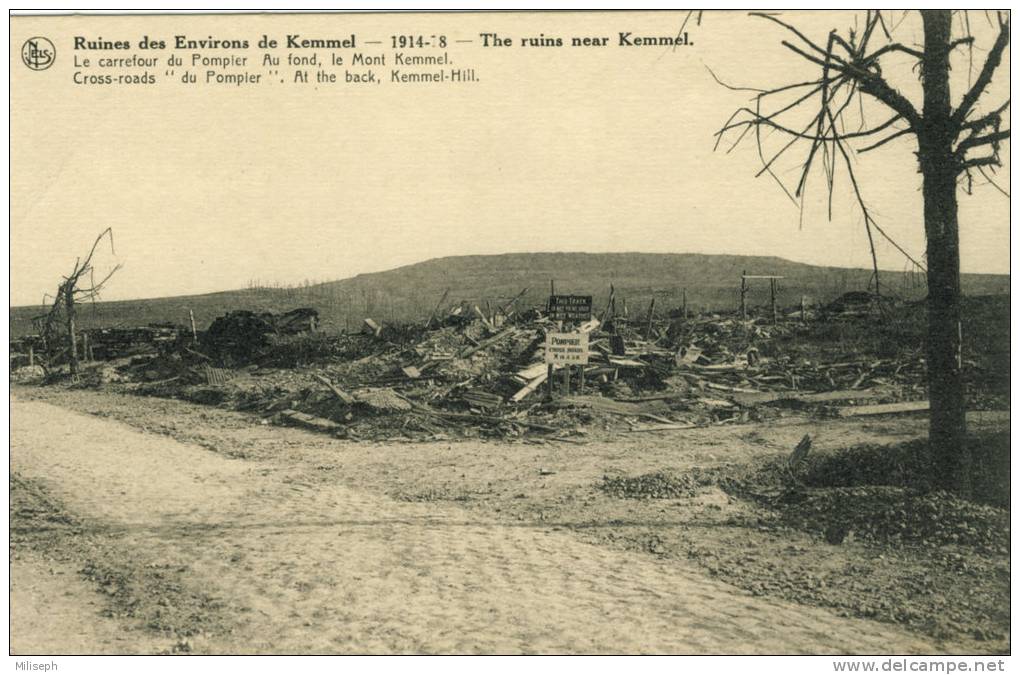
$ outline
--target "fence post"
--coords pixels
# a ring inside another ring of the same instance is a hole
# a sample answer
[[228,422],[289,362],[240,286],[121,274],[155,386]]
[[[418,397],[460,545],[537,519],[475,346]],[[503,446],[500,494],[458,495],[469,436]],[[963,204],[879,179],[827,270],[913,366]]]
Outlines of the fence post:
[[776,296],[776,279],[770,279],[770,291],[771,301],[772,321],[774,325],[778,323],[777,303]]
[[743,271],[741,276],[740,299],[740,304],[741,318],[746,321],[747,316],[746,307],[747,281],[746,283],[746,270]]
[[645,334],[645,339],[650,341],[653,325],[654,313],[655,301],[655,297],[653,296],[650,303],[648,313],[647,324]]

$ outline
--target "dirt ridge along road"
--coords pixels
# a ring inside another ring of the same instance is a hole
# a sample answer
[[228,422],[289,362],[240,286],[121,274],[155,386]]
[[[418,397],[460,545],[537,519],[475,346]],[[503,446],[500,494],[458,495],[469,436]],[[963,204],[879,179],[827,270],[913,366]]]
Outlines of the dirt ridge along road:
[[[160,583],[202,596],[229,621],[190,629],[186,649],[211,653],[590,653],[615,652],[722,653],[933,653],[933,645],[888,625],[836,616],[823,610],[753,597],[681,565],[584,543],[567,533],[487,522],[454,505],[395,501],[385,496],[340,486],[278,479],[270,462],[230,459],[201,448],[40,402],[13,400],[11,468],[23,481],[41,486],[97,536],[115,537],[122,561],[106,547],[106,564],[162,570]],[[145,605],[148,587],[143,573],[121,601]],[[14,647],[23,638],[13,626]]]

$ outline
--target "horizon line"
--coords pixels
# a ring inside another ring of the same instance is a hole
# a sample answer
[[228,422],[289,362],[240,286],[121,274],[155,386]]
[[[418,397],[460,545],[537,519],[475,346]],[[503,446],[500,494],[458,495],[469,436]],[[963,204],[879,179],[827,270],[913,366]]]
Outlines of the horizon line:
[[[725,257],[742,258],[769,258],[797,265],[802,265],[819,269],[871,272],[873,268],[857,266],[823,265],[772,255],[762,255],[727,253],[627,251],[600,252],[580,251],[510,251],[502,253],[449,255],[429,258],[372,272],[361,272],[345,277],[313,282],[307,288],[348,281],[363,276],[393,272],[402,269],[437,261],[462,258],[492,258],[516,255],[542,256],[555,255],[579,255],[602,256],[625,255]],[[125,298],[113,300],[100,300],[96,303],[107,303],[132,302],[151,300],[171,300],[175,298],[192,298],[227,293],[273,289],[285,290],[301,287],[301,282],[276,286],[261,286],[254,288],[233,288],[194,293]],[[1010,272],[961,272],[961,276],[997,276],[1010,277]],[[10,305],[8,309],[18,309],[36,307],[44,308],[49,305],[42,303]],[[895,269],[879,266],[879,271],[894,274],[907,274],[910,270]]]

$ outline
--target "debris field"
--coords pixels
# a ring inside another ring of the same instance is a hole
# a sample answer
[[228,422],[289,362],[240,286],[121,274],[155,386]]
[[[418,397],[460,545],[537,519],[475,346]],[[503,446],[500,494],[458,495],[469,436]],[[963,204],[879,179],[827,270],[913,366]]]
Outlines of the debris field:
[[[857,293],[820,308],[748,313],[687,316],[679,309],[637,317],[617,315],[613,301],[599,315],[565,328],[551,317],[547,307],[516,310],[513,305],[486,311],[463,302],[418,324],[389,325],[366,318],[359,333],[317,331],[317,310],[302,307],[282,314],[230,311],[202,331],[166,324],[130,329],[104,329],[84,332],[85,361],[74,386],[124,385],[139,394],[171,397],[252,412],[273,423],[295,425],[353,440],[431,440],[466,437],[578,440],[598,433],[650,433],[712,425],[762,421],[793,413],[838,416],[897,414],[927,410],[923,345],[900,344],[885,352],[845,348],[845,341],[812,349],[804,348],[822,333],[863,331],[878,321]],[[23,382],[62,380],[69,377],[59,358],[33,337],[12,343],[12,379]],[[567,366],[545,363],[545,336],[561,330],[588,335],[587,363]]]

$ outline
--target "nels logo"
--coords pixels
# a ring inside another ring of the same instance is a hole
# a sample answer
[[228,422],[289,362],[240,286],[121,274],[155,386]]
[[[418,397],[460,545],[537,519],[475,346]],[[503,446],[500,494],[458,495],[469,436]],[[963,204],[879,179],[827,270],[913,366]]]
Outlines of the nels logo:
[[44,37],[32,37],[25,42],[21,50],[21,56],[24,63],[27,67],[33,70],[44,70],[50,67],[55,60],[56,52],[54,45],[50,40]]

